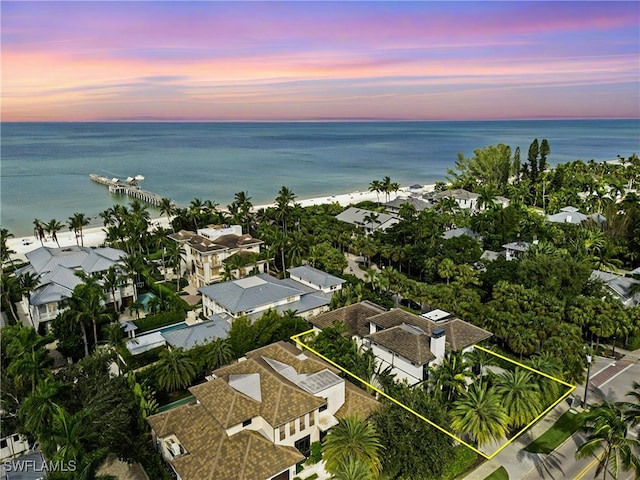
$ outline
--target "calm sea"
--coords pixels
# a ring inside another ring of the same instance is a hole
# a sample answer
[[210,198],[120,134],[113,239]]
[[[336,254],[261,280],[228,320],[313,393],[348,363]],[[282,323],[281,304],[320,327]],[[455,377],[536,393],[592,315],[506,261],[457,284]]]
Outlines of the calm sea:
[[185,204],[197,196],[226,205],[232,201],[235,192],[247,191],[254,204],[271,203],[282,185],[287,185],[300,199],[367,189],[370,182],[388,175],[400,184],[427,183],[446,179],[446,169],[453,166],[458,152],[471,156],[474,149],[498,143],[521,147],[523,160],[533,138],[548,138],[551,148],[550,165],[575,160],[607,160],[640,152],[640,120],[555,120],[551,121],[421,122],[237,123],[5,123],[1,125],[1,225],[17,236],[32,235],[34,217],[47,221],[53,217],[64,222],[76,211],[93,216],[117,202],[127,202],[120,197],[111,196],[106,187],[90,182],[88,175],[92,173],[121,178],[138,175],[146,177],[141,187]]

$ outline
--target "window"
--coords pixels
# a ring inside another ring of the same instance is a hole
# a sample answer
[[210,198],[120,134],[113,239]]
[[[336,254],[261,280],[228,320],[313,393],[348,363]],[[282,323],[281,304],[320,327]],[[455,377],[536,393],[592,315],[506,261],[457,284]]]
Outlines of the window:
[[295,420],[293,420],[289,422],[290,435],[291,435],[295,434],[296,430],[295,424]]
[[6,439],[2,439],[1,441],[0,439],[0,448],[3,449],[7,447],[7,441]]
[[305,423],[305,418],[304,414],[301,418],[300,416],[300,431],[302,431],[306,428]]
[[251,424],[252,423],[252,419],[250,419],[252,418],[248,419],[242,422],[242,426],[245,427]]
[[320,406],[318,410],[320,412],[326,411],[328,407],[326,404],[321,406]]
[[14,442],[18,442],[20,439],[19,434],[14,434],[12,438]]
[[279,427],[279,437],[280,441],[283,441],[285,439],[286,435],[285,429],[285,425],[283,425]]
[[303,438],[295,442],[294,447],[301,453],[306,457],[309,457],[310,453],[310,436],[308,435]]
[[315,416],[314,412],[310,412],[312,413],[309,413],[309,426],[313,426],[314,424]]

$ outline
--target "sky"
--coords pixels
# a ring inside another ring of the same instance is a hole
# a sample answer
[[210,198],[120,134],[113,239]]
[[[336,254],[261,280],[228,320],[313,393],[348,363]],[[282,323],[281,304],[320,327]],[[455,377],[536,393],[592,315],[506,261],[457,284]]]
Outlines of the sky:
[[545,118],[640,118],[640,2],[523,2],[405,2],[243,2],[185,1],[37,2],[1,1],[2,121],[242,121],[311,120],[477,120]]

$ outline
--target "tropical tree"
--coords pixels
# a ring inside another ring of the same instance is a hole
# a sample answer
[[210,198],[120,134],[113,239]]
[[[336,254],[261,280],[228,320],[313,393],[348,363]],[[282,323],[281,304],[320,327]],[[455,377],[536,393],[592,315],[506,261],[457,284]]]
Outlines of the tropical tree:
[[217,338],[207,346],[206,357],[207,367],[213,370],[219,367],[225,365],[231,361],[233,357],[233,353],[231,345],[227,339]]
[[453,429],[463,434],[469,434],[480,445],[494,440],[498,440],[504,437],[508,430],[509,416],[502,403],[502,398],[495,388],[486,384],[472,384],[467,392],[458,400],[454,403],[450,415],[452,420],[451,425]]
[[51,237],[56,243],[60,247],[57,236],[57,232],[59,232],[63,227],[62,223],[52,218],[44,227],[44,229]]
[[374,226],[377,222],[380,215],[374,212],[371,212],[369,213],[363,217],[363,222],[364,220],[365,224],[369,224],[370,232],[373,233],[374,231]]
[[598,467],[596,471],[596,477],[602,472],[602,479],[606,480],[608,472],[611,472],[611,478],[617,478],[619,470],[635,470],[636,475],[640,476],[640,440],[628,436],[628,424],[625,418],[625,412],[620,406],[609,402],[605,402],[591,408],[585,415],[585,424],[581,429],[587,434],[587,438],[578,448],[576,452],[576,458],[590,457],[603,449],[598,458]]
[[158,386],[166,391],[170,392],[188,387],[196,376],[195,364],[187,352],[180,348],[163,350],[160,354],[159,362],[156,365]]
[[460,350],[449,354],[443,359],[441,364],[433,367],[429,367],[429,384],[448,404],[465,392],[467,387],[467,380],[473,376],[470,369],[472,365],[465,357]]
[[[160,214],[162,215],[166,215],[167,221],[171,226],[171,216],[175,214],[175,207],[172,200],[165,197],[161,199],[159,206]],[[175,232],[175,229],[172,230]]]
[[61,406],[56,405],[52,420],[52,428],[49,437],[44,437],[40,439],[43,452],[47,457],[56,460],[65,462],[76,461],[84,456],[86,452],[87,442],[95,439],[99,436],[99,432],[91,428],[87,428],[87,423],[89,412],[82,410],[74,414],[70,413]]
[[83,228],[91,223],[84,213],[76,212],[71,218],[70,216],[67,223],[69,230],[73,230],[76,240],[76,242],[79,246],[80,244],[84,247]]
[[85,351],[85,358],[89,353],[89,346],[87,338],[85,323],[90,321],[93,325],[94,343],[98,341],[97,330],[98,321],[107,320],[111,317],[105,311],[104,303],[105,297],[102,288],[94,277],[85,276],[82,283],[75,287],[70,297],[62,302],[63,306],[68,307],[81,327],[82,334]]
[[640,382],[633,381],[633,388],[631,391],[627,392],[627,396],[630,396],[635,399],[635,402],[622,402],[625,409],[625,417],[630,427],[635,428],[640,426]]
[[10,249],[7,244],[8,239],[14,235],[5,228],[0,228],[0,263],[3,264],[8,261],[12,261],[11,255],[16,253],[15,251]]
[[526,425],[538,416],[543,407],[539,387],[532,377],[531,372],[518,368],[513,371],[505,371],[497,377],[496,386],[496,391],[502,398],[503,404],[514,428],[515,427],[521,427]]
[[110,266],[109,268],[101,273],[101,277],[103,284],[103,288],[108,291],[111,295],[112,302],[116,311],[119,311],[120,307],[118,302],[116,293],[119,288],[125,284],[125,280],[123,276],[119,267],[115,266]]
[[56,411],[56,406],[55,401],[63,385],[56,382],[53,376],[49,375],[39,382],[36,388],[31,395],[26,398],[20,405],[20,416],[22,424],[28,433],[36,438],[40,438],[45,437],[50,434],[52,427],[52,420]]
[[371,192],[375,192],[377,196],[377,203],[380,204],[380,200],[379,195],[383,190],[382,182],[378,180],[374,180],[370,183],[369,187],[369,191]]
[[454,262],[449,258],[444,258],[438,266],[438,275],[446,280],[448,286],[450,279],[454,277],[456,273],[456,266]]
[[373,425],[355,416],[347,416],[332,428],[324,439],[322,449],[327,471],[333,474],[340,472],[351,458],[364,464],[373,475],[378,475],[381,470],[381,456],[383,447],[380,441],[379,436]]

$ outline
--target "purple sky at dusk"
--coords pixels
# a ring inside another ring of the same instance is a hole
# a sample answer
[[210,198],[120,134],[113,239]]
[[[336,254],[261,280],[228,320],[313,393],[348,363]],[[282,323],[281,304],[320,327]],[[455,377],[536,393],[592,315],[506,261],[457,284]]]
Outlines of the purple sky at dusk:
[[640,118],[640,2],[255,2],[11,2],[1,2],[2,78],[2,121],[399,119],[418,120],[456,120],[532,118]]

